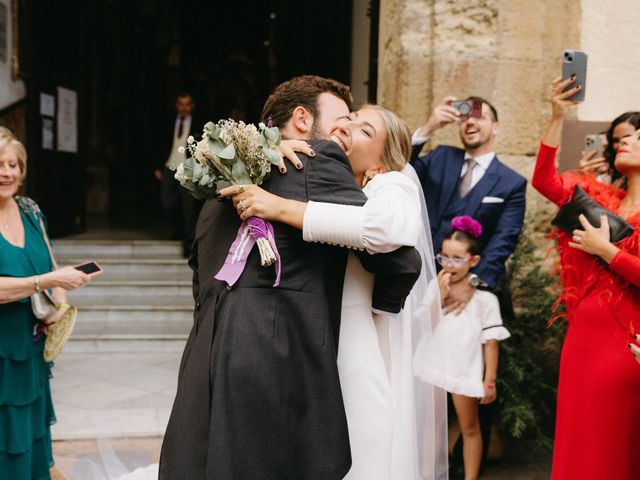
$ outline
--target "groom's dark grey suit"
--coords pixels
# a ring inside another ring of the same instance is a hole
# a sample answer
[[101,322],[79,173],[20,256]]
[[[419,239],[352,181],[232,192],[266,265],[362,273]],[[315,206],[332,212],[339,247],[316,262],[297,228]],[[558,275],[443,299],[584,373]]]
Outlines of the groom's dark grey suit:
[[[160,480],[339,480],[348,472],[351,462],[348,433],[336,362],[341,305],[347,250],[324,244],[303,242],[301,231],[279,223],[274,224],[276,242],[282,260],[282,278],[279,288],[273,288],[274,268],[261,268],[257,248],[250,254],[245,271],[233,288],[213,278],[224,262],[241,222],[231,203],[214,201],[206,202],[198,221],[195,246],[190,263],[194,271],[194,296],[196,303],[194,323],[181,363],[177,395],[163,444],[160,467]],[[312,141],[316,157],[299,156],[305,166],[302,171],[291,171],[285,176],[274,174],[263,185],[268,191],[289,199],[363,205],[367,198],[356,184],[348,161],[343,152],[332,142]],[[384,311],[398,312],[421,270],[420,257],[413,248],[403,248],[393,253],[382,255],[358,254],[364,267],[376,275],[373,306]]]

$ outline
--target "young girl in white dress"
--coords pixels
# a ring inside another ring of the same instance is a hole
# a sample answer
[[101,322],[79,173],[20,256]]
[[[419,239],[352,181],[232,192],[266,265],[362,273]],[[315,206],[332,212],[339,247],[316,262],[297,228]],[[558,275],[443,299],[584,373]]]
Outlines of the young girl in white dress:
[[[503,325],[497,297],[488,291],[476,290],[468,304],[460,314],[448,313],[434,329],[433,337],[419,346],[416,355],[416,366],[421,377],[425,380],[450,392],[463,439],[463,453],[465,480],[475,480],[478,476],[482,452],[482,440],[478,417],[478,404],[489,404],[497,399],[496,385],[499,349],[498,342],[509,337],[509,333]],[[443,240],[441,252],[435,257],[443,268],[437,276],[443,305],[453,283],[468,282],[470,270],[480,262],[482,225],[471,217],[460,216],[454,218],[451,223],[452,230]]]

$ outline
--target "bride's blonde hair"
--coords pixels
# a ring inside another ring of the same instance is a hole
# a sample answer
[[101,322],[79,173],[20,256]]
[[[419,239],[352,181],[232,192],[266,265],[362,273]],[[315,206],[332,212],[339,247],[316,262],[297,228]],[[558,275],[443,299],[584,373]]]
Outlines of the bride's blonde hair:
[[382,158],[383,165],[390,171],[402,171],[410,159],[412,149],[411,142],[411,133],[409,128],[405,122],[394,112],[382,106],[373,104],[365,104],[360,109],[371,109],[379,113],[385,122],[387,130],[385,140]]

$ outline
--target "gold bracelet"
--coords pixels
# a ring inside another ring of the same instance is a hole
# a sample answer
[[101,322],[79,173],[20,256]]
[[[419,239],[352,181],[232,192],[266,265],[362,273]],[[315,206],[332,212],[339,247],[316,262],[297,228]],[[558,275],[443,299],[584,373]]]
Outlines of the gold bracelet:
[[72,306],[71,305],[65,302],[64,303],[60,303],[56,304],[56,306],[58,309],[62,309],[64,308],[68,309]]
[[33,279],[35,293],[39,293],[43,290],[41,290],[39,282],[40,282],[39,276],[34,276],[34,281]]

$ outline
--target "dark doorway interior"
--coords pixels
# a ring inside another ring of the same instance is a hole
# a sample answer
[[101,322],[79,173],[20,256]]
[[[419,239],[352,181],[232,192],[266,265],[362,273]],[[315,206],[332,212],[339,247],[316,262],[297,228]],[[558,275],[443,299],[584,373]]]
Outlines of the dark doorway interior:
[[[154,147],[161,136],[171,134],[161,131],[162,119],[171,113],[177,91],[186,89],[194,94],[200,115],[212,120],[229,117],[252,122],[258,121],[262,103],[274,85],[295,75],[308,73],[329,76],[348,83],[351,60],[351,1],[337,0],[292,2],[283,0],[218,2],[199,0],[170,1],[166,0],[72,0],[64,2],[40,2],[25,0],[22,5],[29,94],[29,146],[34,172],[29,188],[51,217],[54,236],[79,232],[86,229],[86,216],[103,218],[113,227],[135,229],[162,223],[158,185],[152,174]],[[78,154],[64,154],[41,149],[39,99],[40,92],[55,94],[58,85],[78,91]],[[52,183],[53,175],[61,178]]]

